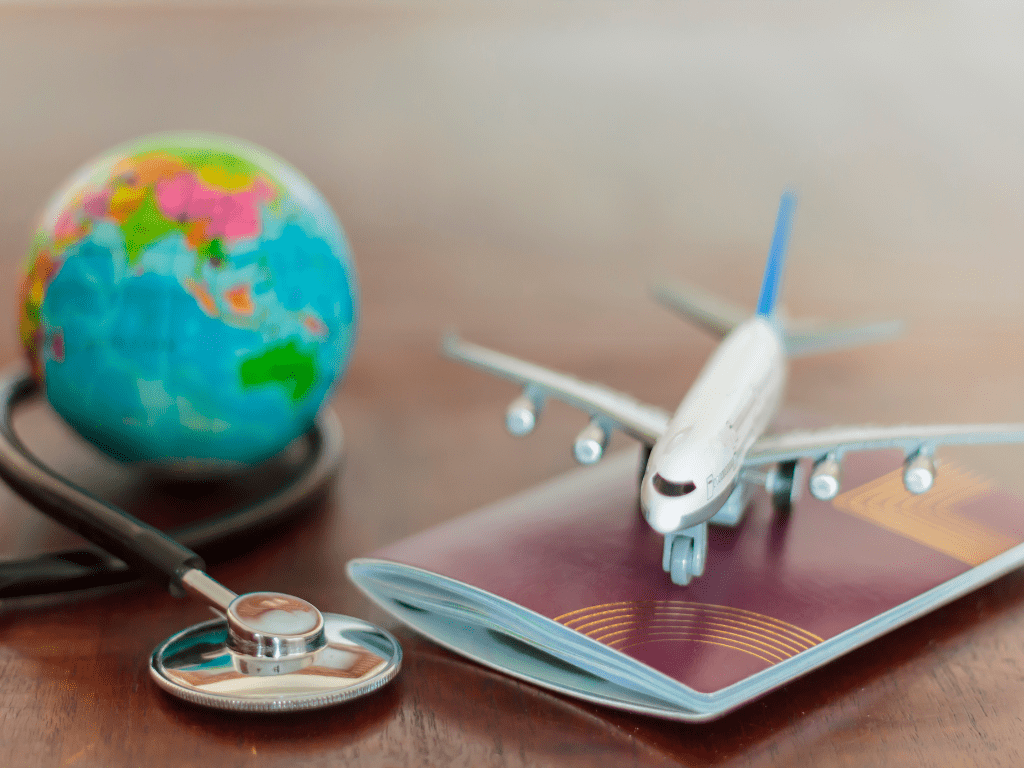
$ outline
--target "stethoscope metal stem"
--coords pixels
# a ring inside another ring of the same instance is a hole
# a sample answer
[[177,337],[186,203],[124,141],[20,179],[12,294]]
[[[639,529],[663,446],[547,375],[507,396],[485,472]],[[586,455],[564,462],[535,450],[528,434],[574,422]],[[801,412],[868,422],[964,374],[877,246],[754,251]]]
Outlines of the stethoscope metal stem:
[[238,595],[213,579],[203,571],[196,569],[191,569],[182,574],[180,580],[182,586],[186,592],[198,598],[223,615],[226,615],[229,605]]

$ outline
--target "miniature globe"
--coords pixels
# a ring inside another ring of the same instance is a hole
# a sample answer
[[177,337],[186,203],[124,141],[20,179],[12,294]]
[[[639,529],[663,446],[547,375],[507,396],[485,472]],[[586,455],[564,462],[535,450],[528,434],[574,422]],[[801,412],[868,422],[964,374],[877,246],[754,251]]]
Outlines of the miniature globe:
[[307,430],[349,358],[355,330],[357,292],[352,262],[342,230],[324,199],[296,169],[254,145],[234,139],[203,134],[167,134],[148,137],[113,150],[78,171],[53,198],[41,218],[32,244],[22,288],[20,335],[32,368],[55,411],[80,434],[115,458],[188,468],[248,464],[274,455]]

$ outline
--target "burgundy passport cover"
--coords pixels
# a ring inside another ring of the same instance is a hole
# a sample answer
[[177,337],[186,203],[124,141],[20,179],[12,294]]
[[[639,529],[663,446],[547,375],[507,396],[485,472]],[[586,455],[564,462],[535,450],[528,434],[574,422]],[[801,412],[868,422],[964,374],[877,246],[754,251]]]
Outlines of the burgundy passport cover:
[[804,492],[789,515],[774,514],[764,493],[757,494],[744,520],[735,528],[711,527],[706,574],[686,587],[673,585],[661,567],[662,540],[640,517],[637,498],[638,463],[636,455],[620,455],[594,467],[571,472],[551,482],[385,548],[348,566],[353,580],[382,605],[425,634],[490,665],[572,695],[574,691],[519,670],[515,658],[482,657],[416,623],[416,605],[395,612],[366,575],[375,564],[400,563],[482,591],[567,627],[676,681],[687,697],[676,714],[585,695],[612,705],[687,720],[704,720],[721,714],[1017,567],[1024,556],[1024,506],[972,471],[951,463],[941,463],[933,490],[915,497],[901,483],[901,456],[892,452],[849,454],[844,461],[844,491],[831,502],[820,502]]

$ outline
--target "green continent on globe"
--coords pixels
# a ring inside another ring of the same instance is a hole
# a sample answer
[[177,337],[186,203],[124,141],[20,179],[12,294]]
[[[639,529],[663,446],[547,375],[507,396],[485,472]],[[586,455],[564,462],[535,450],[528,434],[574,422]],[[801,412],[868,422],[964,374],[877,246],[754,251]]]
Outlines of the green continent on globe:
[[300,350],[294,340],[285,344],[271,348],[262,353],[243,362],[239,369],[243,386],[250,387],[271,383],[277,383],[283,385],[293,400],[299,401],[312,389],[317,375],[315,357]]
[[138,200],[137,207],[126,216],[120,227],[125,239],[125,249],[130,263],[135,263],[145,248],[158,241],[175,230],[182,230],[186,221],[172,221],[163,216],[150,190],[146,190],[146,194]]
[[234,139],[198,134],[169,134],[145,138],[106,154],[83,169],[56,194],[43,215],[32,244],[21,294],[20,335],[34,372],[58,413],[86,438],[118,458],[173,464],[254,462],[274,454],[307,429],[348,360],[355,331],[357,293],[351,258],[344,236],[327,203],[297,171],[260,148]]

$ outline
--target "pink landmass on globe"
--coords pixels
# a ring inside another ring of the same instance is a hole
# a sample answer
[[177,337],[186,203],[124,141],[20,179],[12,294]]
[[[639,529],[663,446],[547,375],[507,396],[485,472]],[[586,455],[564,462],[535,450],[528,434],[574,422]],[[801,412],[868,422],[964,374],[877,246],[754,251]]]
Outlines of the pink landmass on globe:
[[59,327],[53,334],[51,341],[51,351],[55,360],[61,364],[64,360],[64,352],[65,354],[63,331]]
[[87,196],[83,201],[82,207],[86,214],[94,218],[101,218],[107,214],[112,193],[109,188],[105,188]]
[[207,221],[206,234],[209,238],[225,238],[234,240],[257,235],[259,231],[258,203],[273,198],[273,190],[258,178],[250,189],[229,193],[206,186],[193,173],[181,172],[170,179],[158,182],[154,188],[158,206],[163,215],[172,220],[185,221]]
[[53,237],[54,241],[61,241],[67,239],[73,239],[77,233],[79,228],[79,222],[72,207],[68,207],[62,212],[56,222],[53,228]]

